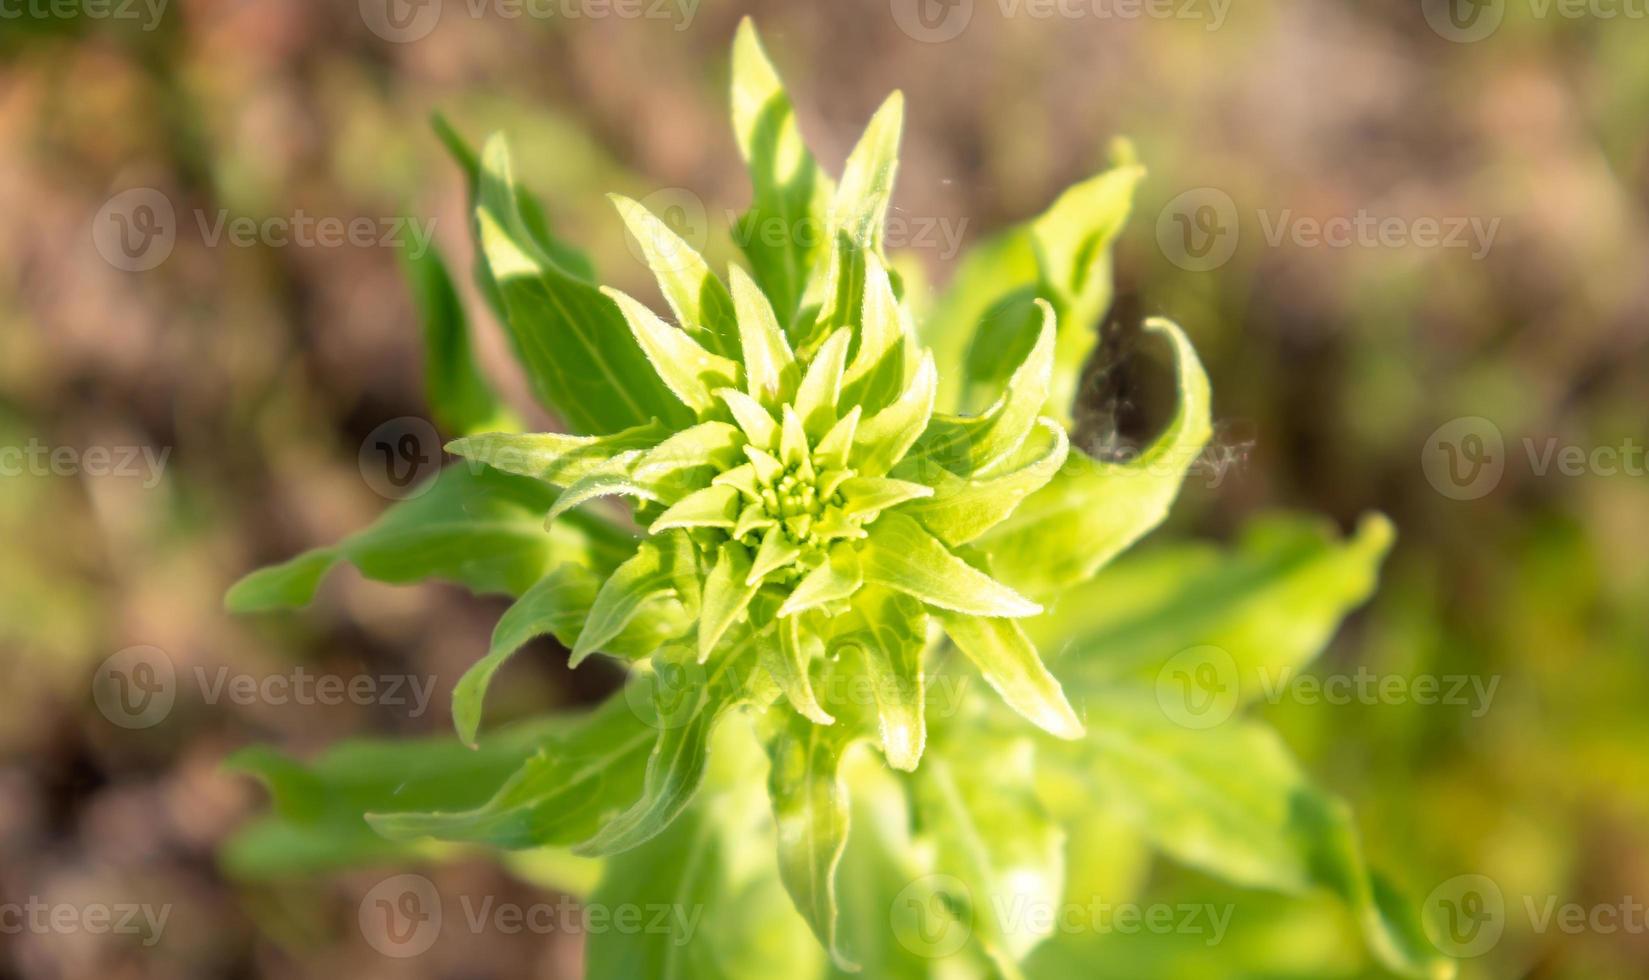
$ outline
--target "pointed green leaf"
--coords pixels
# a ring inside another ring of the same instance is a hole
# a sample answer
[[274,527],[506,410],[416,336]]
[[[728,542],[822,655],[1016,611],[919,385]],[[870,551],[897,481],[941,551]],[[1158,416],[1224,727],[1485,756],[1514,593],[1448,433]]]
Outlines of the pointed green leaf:
[[938,378],[933,357],[925,352],[910,382],[897,400],[859,425],[853,451],[854,463],[861,473],[873,476],[883,475],[902,459],[926,429],[932,415]]
[[843,328],[832,334],[814,356],[808,367],[795,400],[795,409],[803,422],[807,433],[815,438],[822,437],[836,422],[838,404],[849,345],[853,337],[850,330]]
[[1049,673],[1037,651],[1015,620],[964,615],[937,609],[935,614],[950,639],[968,658],[1009,706],[1042,729],[1062,739],[1079,739],[1084,731],[1082,723],[1068,702],[1058,681]]
[[908,501],[931,497],[935,491],[930,487],[919,483],[883,477],[853,477],[842,482],[839,489],[844,499],[843,510],[850,515],[875,515],[884,510]]
[[726,287],[697,252],[665,223],[639,203],[621,195],[610,194],[630,233],[641,248],[665,298],[682,326],[710,351],[728,358],[739,358],[741,347],[731,297]]
[[494,675],[503,663],[531,639],[547,634],[554,635],[565,644],[573,640],[594,599],[599,583],[597,576],[582,566],[566,564],[556,568],[523,594],[500,619],[494,631],[488,654],[465,671],[454,689],[452,713],[457,734],[466,745],[474,746],[482,715],[486,692]]
[[1070,454],[1062,468],[1046,486],[1032,495],[1009,517],[977,541],[992,556],[993,570],[1002,580],[1032,596],[1049,597],[1092,576],[1105,563],[1161,522],[1185,475],[1211,434],[1208,379],[1184,333],[1168,321],[1154,320],[1147,327],[1169,339],[1174,347],[1180,399],[1176,415],[1156,441],[1129,463],[1098,462],[1079,452]]
[[1052,304],[1060,333],[1049,399],[1038,411],[1070,424],[1072,403],[1083,367],[1095,343],[1095,329],[1112,301],[1111,249],[1128,216],[1133,190],[1145,173],[1127,152],[1118,152],[1114,168],[1066,191],[1042,216],[971,249],[960,264],[950,287],[923,322],[923,341],[933,349],[941,367],[939,401],[942,411],[975,411],[994,398],[1011,366],[1031,344],[1037,319],[1031,302],[1039,298]]
[[661,489],[657,484],[645,483],[624,472],[595,472],[583,477],[564,490],[549,510],[545,520],[546,527],[568,512],[592,500],[608,496],[625,496],[652,503],[664,502]]
[[799,131],[792,105],[749,20],[740,24],[734,44],[731,99],[733,122],[739,148],[750,170],[753,188],[751,208],[739,221],[735,233],[766,295],[770,297],[782,323],[794,321],[807,278],[828,243],[829,204],[833,193],[831,181],[817,166]]
[[989,410],[977,417],[935,416],[914,453],[964,476],[986,475],[997,465],[1011,456],[1033,429],[1050,390],[1056,334],[1052,309],[1045,302],[1037,301],[1042,317],[1036,342],[1009,380],[1006,390]]
[[660,729],[648,761],[639,798],[627,809],[602,825],[600,830],[574,848],[577,853],[595,855],[614,854],[639,845],[663,831],[691,801],[704,777],[711,735],[722,716],[746,698],[752,670],[749,664],[753,643],[748,630],[742,630],[738,641],[710,666],[701,668],[686,646],[663,651],[652,660],[657,675],[653,688],[653,723]]
[[436,475],[432,487],[390,508],[377,522],[330,548],[307,553],[278,566],[252,573],[230,590],[225,601],[230,612],[257,612],[309,603],[326,572],[340,561],[349,561],[367,578],[396,585],[431,579],[454,581],[478,593],[522,594],[553,567],[567,561],[607,568],[623,559],[633,547],[624,532],[597,519],[579,517],[546,530],[541,517],[553,502],[554,490],[537,481],[490,470],[451,465]]
[[576,667],[592,652],[603,649],[618,636],[645,610],[649,618],[655,617],[657,604],[671,601],[691,608],[697,604],[699,576],[696,551],[684,532],[656,534],[640,543],[635,554],[616,569],[601,585],[571,652],[569,666]]
[[859,141],[849,155],[832,206],[832,224],[871,253],[880,254],[898,165],[899,142],[903,121],[903,96],[898,91],[891,93],[873,116]]
[[741,449],[746,441],[744,434],[735,426],[719,421],[708,421],[676,433],[637,457],[631,469],[638,479],[645,481],[661,480],[681,471],[708,466],[719,472],[743,459]]
[[768,299],[750,276],[736,265],[731,270],[732,293],[737,313],[742,346],[746,392],[764,405],[777,406],[794,391],[800,373],[792,352]]
[[574,843],[594,834],[606,819],[640,793],[650,751],[659,733],[634,713],[629,698],[622,694],[612,697],[598,709],[565,722],[485,803],[470,809],[396,809],[369,813],[366,818],[374,829],[391,840],[407,841],[426,838],[515,849]]
[[1023,617],[1036,615],[1042,608],[962,560],[908,516],[895,512],[883,514],[871,527],[869,537],[861,551],[865,581],[874,582],[910,595],[931,606],[977,616]]
[[843,389],[847,400],[864,406],[867,411],[880,411],[900,394],[900,383],[907,368],[905,354],[914,333],[907,314],[895,294],[887,270],[879,258],[872,254],[865,257],[865,277],[863,301],[859,324],[858,345],[844,376]]
[[716,564],[704,584],[697,646],[699,662],[705,662],[724,635],[748,607],[758,587],[747,583],[752,563],[748,550],[732,541],[721,545]]
[[715,389],[737,383],[740,368],[736,362],[712,353],[701,346],[685,331],[664,322],[638,301],[615,289],[603,287],[601,292],[617,304],[638,343],[659,377],[675,396],[701,417],[717,405],[712,393]]
[[507,149],[501,137],[494,137],[484,148],[478,221],[480,240],[492,281],[496,283],[508,326],[536,396],[580,434],[606,434],[659,418],[675,430],[691,423],[691,415],[656,376],[616,305],[592,284],[563,268],[535,242],[521,211]]
[[859,421],[862,416],[862,407],[854,404],[825,434],[815,446],[813,455],[819,462],[821,466],[846,470],[851,460],[851,452]]
[[[538,248],[571,276],[588,281],[594,280],[594,269],[586,255],[554,235],[540,202],[526,189],[517,187],[517,197],[522,226]],[[476,215],[484,191],[481,160],[460,135],[441,116],[435,115],[433,124],[438,136],[464,172],[469,194],[469,214]],[[477,227],[472,227],[475,249],[472,278],[499,322],[508,324],[501,293],[489,270]]]
[[560,433],[486,433],[457,439],[445,446],[448,452],[507,473],[536,478],[554,486],[565,488],[587,477],[601,473],[622,472],[622,458],[636,450],[650,449],[668,434],[666,429],[654,420],[645,424],[602,436],[582,436]]
[[918,601],[894,591],[872,587],[859,593],[843,626],[843,632],[832,641],[836,648],[857,648],[876,703],[879,740],[889,766],[900,770],[915,771],[923,753],[926,740],[924,677],[922,660],[927,646],[927,613]]
[[716,392],[728,407],[739,427],[746,435],[752,445],[767,451],[777,450],[779,427],[771,412],[744,392],[724,387]]
[[1040,293],[1054,305],[1060,330],[1047,412],[1068,421],[1083,368],[1096,343],[1098,325],[1112,301],[1112,246],[1127,222],[1135,189],[1145,175],[1144,169],[1127,162],[1065,191],[1030,227],[1041,273]]
[[814,475],[811,468],[811,458],[808,439],[800,417],[791,404],[782,406],[779,460],[787,467],[805,468],[809,479]]
[[782,528],[776,526],[769,529],[762,542],[747,574],[744,584],[749,587],[759,586],[764,578],[771,572],[789,565],[800,553],[801,549]]
[[861,587],[863,580],[857,551],[851,546],[841,545],[831,549],[828,560],[803,577],[783,603],[778,612],[781,617],[795,616],[801,612],[850,597]]
[[959,546],[974,540],[1008,517],[1023,500],[1047,484],[1065,463],[1070,445],[1063,427],[1045,417],[1018,451],[1000,467],[996,475],[970,479],[956,476],[942,467],[917,465],[894,469],[895,475],[926,480],[934,489],[929,499],[914,502],[904,510],[949,546]]
[[356,740],[335,744],[312,762],[301,763],[265,745],[253,745],[234,754],[225,762],[228,768],[258,777],[269,790],[274,812],[240,828],[224,846],[220,858],[225,871],[235,879],[262,880],[314,875],[349,867],[417,860],[429,857],[425,844],[386,840],[363,819],[366,813],[398,807],[416,809],[465,809],[482,803],[548,739],[569,725],[566,718],[549,718],[491,733],[477,750],[466,747],[449,735],[392,741]]
[[649,528],[649,533],[657,534],[672,528],[713,527],[733,528],[739,512],[741,496],[738,490],[725,484],[708,487],[690,494],[667,509]]

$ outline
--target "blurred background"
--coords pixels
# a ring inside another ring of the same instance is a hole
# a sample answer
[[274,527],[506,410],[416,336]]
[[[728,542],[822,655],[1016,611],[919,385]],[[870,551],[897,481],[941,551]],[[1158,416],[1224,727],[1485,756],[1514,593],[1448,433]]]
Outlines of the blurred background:
[[[705,230],[716,258],[731,257],[725,218],[747,195],[725,108],[728,48],[739,16],[754,14],[820,159],[834,171],[887,91],[906,92],[908,124],[889,243],[943,284],[964,247],[1043,209],[1064,186],[1102,168],[1114,136],[1131,136],[1150,171],[1117,254],[1117,323],[1160,312],[1185,325],[1213,378],[1218,436],[1161,536],[1229,537],[1249,516],[1277,506],[1323,513],[1347,528],[1368,509],[1390,514],[1400,535],[1374,602],[1354,616],[1313,671],[1325,678],[1396,677],[1408,697],[1284,698],[1262,707],[1321,782],[1353,803],[1372,859],[1419,902],[1458,899],[1460,875],[1486,876],[1504,904],[1493,941],[1463,946],[1465,977],[1649,977],[1649,460],[1649,4],[1627,0],[1356,3],[1301,0],[853,0],[817,5],[676,0],[444,0],[420,5],[286,0],[0,0],[0,542],[0,906],[140,909],[137,929],[0,928],[0,977],[579,976],[576,935],[450,934],[419,960],[385,960],[362,935],[356,909],[389,869],[245,881],[218,856],[221,844],[265,806],[263,789],[220,765],[239,746],[266,742],[305,756],[346,735],[448,735],[450,686],[482,649],[503,604],[437,585],[395,590],[340,571],[305,614],[231,620],[220,611],[224,587],[252,568],[334,540],[380,513],[393,490],[364,477],[359,455],[374,431],[423,419],[421,343],[402,264],[425,232],[462,274],[469,264],[462,181],[427,125],[437,109],[473,140],[502,128],[561,234],[591,251],[606,282],[656,298],[603,193],[648,199]],[[569,675],[548,644],[513,663],[491,709],[499,719],[598,697],[614,680],[596,668]],[[171,665],[177,698],[142,727],[122,727],[95,680],[110,657]],[[1092,432],[1140,424],[1142,388],[1124,351],[1110,350],[1084,397]],[[290,677],[408,679],[400,697],[239,697],[219,679]],[[440,885],[523,903],[555,899],[524,876],[463,856],[425,871]],[[1309,915],[1264,934],[1302,975],[1361,975],[1356,951],[1314,949]],[[471,295],[485,368],[538,424],[500,336]],[[1166,895],[1207,884],[1166,870],[1152,886]],[[1544,912],[1579,907],[1576,929]]]

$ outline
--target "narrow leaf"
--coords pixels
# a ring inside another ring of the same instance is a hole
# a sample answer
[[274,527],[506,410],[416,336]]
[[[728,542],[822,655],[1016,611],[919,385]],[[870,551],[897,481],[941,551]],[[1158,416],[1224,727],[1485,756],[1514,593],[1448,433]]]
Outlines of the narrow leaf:
[[737,543],[727,542],[721,546],[717,562],[704,584],[697,646],[699,663],[705,662],[723,636],[748,607],[758,587],[747,583],[752,563],[748,551]]
[[783,324],[794,321],[808,274],[828,244],[829,203],[833,193],[830,179],[818,167],[802,138],[789,97],[762,47],[752,23],[747,19],[741,23],[734,43],[731,98],[733,123],[740,151],[749,168],[753,187],[751,208],[739,221],[735,232],[763,290],[771,299]]
[[865,579],[901,591],[935,607],[977,616],[1020,617],[1037,615],[1042,608],[957,557],[912,519],[896,512],[883,514],[871,527],[869,537],[861,551]]
[[644,424],[604,436],[582,436],[560,433],[490,433],[468,436],[449,443],[446,448],[450,453],[505,472],[534,478],[564,489],[589,476],[623,470],[614,461],[633,451],[651,448],[668,433],[656,420]]
[[601,585],[571,652],[569,666],[576,667],[591,653],[602,648],[619,636],[644,609],[651,616],[655,605],[666,600],[679,602],[691,607],[697,603],[698,571],[695,549],[683,532],[654,535],[641,543],[632,557],[617,568]]
[[764,405],[775,406],[783,402],[795,388],[799,373],[793,354],[768,299],[750,276],[736,265],[731,270],[732,293],[738,318],[742,347],[746,392]]
[[1045,417],[1011,460],[1005,462],[996,475],[970,479],[956,476],[943,467],[917,465],[894,469],[895,475],[927,481],[933,488],[930,498],[912,503],[904,509],[949,546],[959,546],[974,540],[1008,517],[1028,497],[1046,485],[1064,464],[1070,447],[1064,428]]
[[661,380],[680,400],[701,417],[716,405],[712,391],[721,387],[736,384],[739,370],[738,363],[708,351],[683,330],[665,323],[640,302],[615,289],[603,287],[601,292],[616,303],[635,338]]
[[905,456],[927,427],[932,414],[938,378],[934,361],[930,354],[924,354],[911,380],[896,402],[860,423],[853,451],[854,463],[861,473],[874,476],[884,475]]
[[639,203],[621,195],[611,194],[610,198],[619,211],[630,233],[641,248],[665,298],[681,325],[710,351],[728,358],[739,358],[741,349],[731,297],[726,287],[697,252],[665,223]]
[[836,873],[847,843],[849,825],[848,792],[839,772],[844,735],[795,715],[787,714],[775,726],[765,742],[770,762],[768,782],[777,830],[779,873],[798,910],[841,969],[858,970],[837,944],[838,911]]
[[778,615],[782,617],[793,616],[803,611],[848,598],[858,591],[863,582],[857,551],[851,546],[842,545],[831,549],[828,560],[803,577],[780,607]]
[[1058,681],[1050,674],[1018,623],[1013,620],[962,615],[945,610],[936,610],[935,614],[947,634],[1009,706],[1042,729],[1062,739],[1081,738],[1084,728],[1065,696]]

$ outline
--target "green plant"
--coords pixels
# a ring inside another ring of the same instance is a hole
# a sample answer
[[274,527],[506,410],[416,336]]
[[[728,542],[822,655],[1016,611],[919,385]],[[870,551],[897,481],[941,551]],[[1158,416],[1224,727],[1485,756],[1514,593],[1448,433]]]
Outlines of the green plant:
[[[1210,432],[1208,382],[1185,335],[1165,320],[1146,325],[1174,356],[1178,409],[1158,438],[1128,462],[1098,460],[1069,445],[1070,412],[1110,294],[1109,254],[1143,173],[1123,146],[1116,167],[1066,192],[1040,217],[979,248],[932,308],[919,309],[882,247],[903,107],[896,94],[876,114],[835,182],[810,157],[777,77],[747,23],[734,45],[733,118],[755,190],[736,232],[749,264],[723,282],[688,244],[637,202],[614,198],[680,326],[622,293],[597,287],[589,261],[554,236],[542,207],[517,184],[501,137],[476,155],[443,123],[441,134],[468,175],[474,204],[477,284],[508,333],[539,399],[573,431],[523,434],[473,365],[461,302],[434,253],[411,264],[431,352],[430,401],[457,457],[428,490],[343,542],[248,576],[227,597],[241,613],[305,604],[339,560],[385,583],[437,578],[516,597],[483,656],[456,685],[452,712],[461,741],[342,746],[308,767],[256,749],[237,760],[270,783],[277,814],[240,834],[225,857],[243,875],[442,852],[435,842],[493,845],[570,888],[593,880],[593,903],[689,905],[705,914],[694,931],[589,937],[591,976],[1024,974],[1056,928],[1013,902],[1054,909],[1101,865],[1154,849],[1244,886],[1339,895],[1386,967],[1415,976],[1449,975],[1403,902],[1365,867],[1344,806],[1312,788],[1268,729],[1241,716],[1204,730],[1164,707],[1159,683],[1178,656],[1211,645],[1230,661],[1231,699],[1253,698],[1264,672],[1296,670],[1323,646],[1341,615],[1368,595],[1391,530],[1375,517],[1343,544],[1308,522],[1278,518],[1257,524],[1233,552],[1182,546],[1101,568],[1160,521]],[[481,735],[482,704],[493,673],[528,640],[548,633],[570,648],[573,667],[596,652],[630,665],[630,682],[598,709]],[[623,497],[633,524],[587,503]]]

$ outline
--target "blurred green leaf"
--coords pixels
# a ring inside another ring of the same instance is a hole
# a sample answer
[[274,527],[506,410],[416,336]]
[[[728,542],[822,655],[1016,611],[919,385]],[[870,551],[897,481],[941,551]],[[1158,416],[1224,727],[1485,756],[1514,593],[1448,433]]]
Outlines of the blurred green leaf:
[[692,413],[660,382],[615,303],[587,279],[562,266],[540,243],[522,209],[506,144],[496,135],[483,151],[478,213],[479,236],[489,274],[501,298],[506,321],[534,391],[542,403],[582,435],[601,435],[659,420],[676,429],[692,423]]
[[1371,514],[1361,522],[1354,536],[1342,543],[1322,520],[1277,515],[1252,523],[1228,552],[1206,544],[1173,545],[1125,560],[1065,594],[1051,612],[1024,625],[1055,663],[1055,671],[1074,691],[1094,691],[1129,680],[1150,684],[1171,658],[1194,648],[1211,647],[1210,657],[1229,656],[1233,676],[1221,678],[1235,687],[1236,703],[1256,701],[1269,687],[1280,686],[1321,651],[1345,614],[1372,594],[1380,564],[1392,542],[1393,530],[1386,518]]
[[1035,598],[1050,598],[1093,575],[1103,565],[1163,520],[1187,472],[1211,435],[1208,378],[1184,333],[1166,320],[1149,321],[1147,328],[1168,338],[1174,347],[1179,395],[1177,412],[1158,439],[1128,463],[1101,462],[1079,452],[1071,454],[1050,482],[1023,502],[1014,513],[978,540],[977,545],[991,554],[993,572],[1003,581]]
[[462,435],[474,432],[519,430],[520,422],[504,407],[480,371],[473,356],[467,318],[461,301],[439,252],[432,248],[416,255],[405,251],[404,264],[422,325],[425,350],[425,391],[436,423],[445,431]]
[[462,463],[439,471],[430,487],[391,507],[378,521],[333,547],[318,549],[246,576],[229,590],[225,604],[231,612],[250,613],[305,605],[312,600],[323,576],[339,561],[348,561],[370,579],[396,585],[439,578],[457,583],[475,592],[520,595],[555,565],[569,561],[595,568],[608,568],[635,547],[622,531],[596,518],[578,517],[544,528],[543,515],[556,500],[555,490],[540,482]]
[[425,846],[387,840],[371,829],[364,817],[368,812],[397,809],[461,809],[484,802],[541,744],[569,726],[565,719],[550,718],[498,731],[478,749],[470,749],[447,737],[390,741],[356,741],[337,744],[311,763],[303,764],[267,746],[251,746],[229,758],[229,768],[259,777],[270,791],[275,812],[240,829],[223,847],[220,861],[231,876],[253,879],[310,874],[365,863],[385,863],[430,853]]
[[924,326],[923,337],[940,359],[942,384],[939,403],[944,410],[976,409],[988,402],[1011,366],[1036,342],[1038,318],[1030,310],[1031,301],[1041,298],[1053,306],[1059,330],[1051,390],[1043,410],[1068,424],[1082,371],[1095,343],[1097,325],[1112,300],[1112,247],[1130,212],[1133,192],[1145,172],[1132,161],[1132,149],[1122,146],[1114,168],[1066,190],[1042,215],[971,250],[961,263],[951,288],[942,295]]
[[1348,806],[1312,786],[1276,735],[1258,722],[1235,719],[1210,729],[1194,729],[1171,722],[1160,707],[1135,691],[1120,691],[1108,697],[1089,699],[1089,737],[1078,743],[1062,743],[1064,756],[1089,774],[1093,792],[1115,799],[1153,844],[1177,860],[1246,886],[1303,894],[1323,889],[1341,898],[1359,916],[1369,947],[1389,968],[1412,977],[1447,978],[1454,974],[1453,962],[1440,955],[1425,936],[1416,910],[1365,865]]
[[[645,704],[645,698],[622,692],[588,715],[565,719],[540,741],[537,752],[504,781],[490,798],[476,807],[374,807],[367,821],[388,839],[406,841],[430,838],[453,842],[477,842],[511,849],[574,844],[587,839],[640,792],[650,750],[660,734],[649,718],[642,718],[633,704]],[[637,680],[644,690],[647,681]]]

